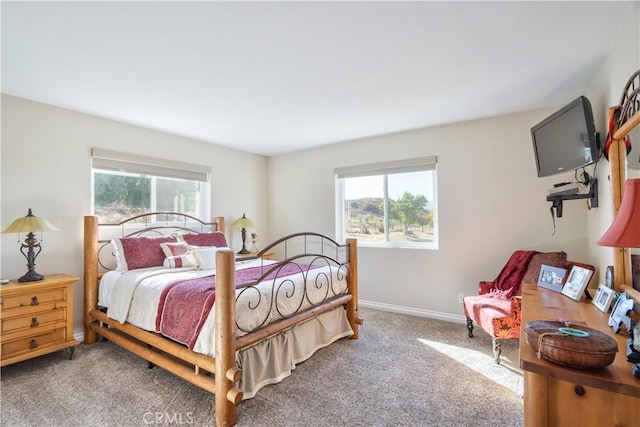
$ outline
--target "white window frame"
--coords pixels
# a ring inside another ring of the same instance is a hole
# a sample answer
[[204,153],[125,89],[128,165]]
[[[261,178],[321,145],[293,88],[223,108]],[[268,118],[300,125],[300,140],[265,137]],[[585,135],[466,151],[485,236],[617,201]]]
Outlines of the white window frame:
[[[418,158],[400,160],[335,168],[336,198],[336,235],[339,240],[346,240],[345,219],[345,202],[344,179],[369,176],[383,176],[386,184],[388,175],[415,172],[422,172],[433,171],[433,242],[406,242],[388,241],[388,227],[385,223],[385,241],[380,243],[361,240],[357,241],[359,246],[370,247],[427,249],[439,249],[438,218],[437,171],[437,156],[427,156]],[[388,200],[385,188],[384,202],[385,220],[387,216],[387,204]]]
[[[95,212],[94,176],[96,172],[102,171],[107,172],[114,172],[136,176],[142,175],[154,178],[169,178],[196,181],[200,181],[200,202],[199,211],[196,216],[204,220],[210,217],[210,191],[209,180],[211,173],[211,167],[199,165],[120,152],[98,148],[92,148],[91,203],[91,211]],[[156,179],[151,179],[152,190],[150,211],[154,212],[156,204],[155,197],[155,191]]]

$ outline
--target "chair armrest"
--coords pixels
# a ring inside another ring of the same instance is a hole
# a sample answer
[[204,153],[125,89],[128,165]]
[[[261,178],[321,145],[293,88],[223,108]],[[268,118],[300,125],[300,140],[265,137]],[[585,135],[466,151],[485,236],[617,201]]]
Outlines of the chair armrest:
[[498,316],[492,319],[493,332],[489,332],[495,338],[505,339],[510,338],[520,338],[521,322],[521,296],[515,296],[510,298],[510,308],[509,313],[505,313],[504,316]]
[[517,315],[518,319],[520,317],[522,298],[522,296],[515,296],[511,298],[511,303],[510,316],[512,316]]
[[478,290],[478,294],[481,295],[489,293],[492,289],[492,286],[493,282],[486,281],[483,281],[479,282]]
[[522,296],[515,296],[511,298],[511,305],[510,309],[509,318],[513,319],[513,327],[519,329],[521,325],[521,308]]

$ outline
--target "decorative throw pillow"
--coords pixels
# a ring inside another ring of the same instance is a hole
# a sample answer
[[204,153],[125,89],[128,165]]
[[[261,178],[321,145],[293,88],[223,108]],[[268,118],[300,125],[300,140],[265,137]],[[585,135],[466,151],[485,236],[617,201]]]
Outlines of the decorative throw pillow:
[[184,255],[188,252],[188,245],[184,242],[171,242],[167,243],[162,243],[161,246],[164,253],[166,257],[174,257]]
[[228,245],[224,233],[217,231],[215,232],[193,233],[182,234],[178,237],[185,242],[189,245],[203,247],[207,246],[222,247],[227,247]]
[[542,264],[560,268],[566,268],[567,262],[567,254],[563,251],[559,252],[552,252],[535,254],[530,261],[522,281],[528,283],[536,284],[539,278],[540,270]]
[[161,236],[159,237],[126,237],[113,239],[111,243],[114,248],[117,265],[117,270],[122,272],[142,268],[158,266],[162,266],[166,256],[161,245],[163,243],[178,241],[175,236]]
[[169,256],[164,259],[163,264],[163,268],[175,268],[192,267],[196,266],[192,255],[188,253],[176,256]]

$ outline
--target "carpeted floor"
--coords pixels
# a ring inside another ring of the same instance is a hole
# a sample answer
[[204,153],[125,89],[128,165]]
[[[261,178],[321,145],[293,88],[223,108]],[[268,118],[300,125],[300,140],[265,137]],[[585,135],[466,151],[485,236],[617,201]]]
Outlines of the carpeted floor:
[[[503,343],[503,363],[494,365],[490,337],[478,328],[475,339],[468,338],[465,325],[369,309],[360,309],[365,321],[357,341],[345,339],[317,352],[311,359],[297,366],[293,374],[279,384],[263,388],[255,398],[242,402],[238,409],[238,426],[519,426],[523,425],[522,372],[517,368],[518,346],[517,339]],[[160,425],[214,425],[214,396],[158,368],[146,369],[146,361],[105,341],[92,346],[79,346],[71,362],[60,352],[5,367],[1,371],[1,426],[137,426]]]

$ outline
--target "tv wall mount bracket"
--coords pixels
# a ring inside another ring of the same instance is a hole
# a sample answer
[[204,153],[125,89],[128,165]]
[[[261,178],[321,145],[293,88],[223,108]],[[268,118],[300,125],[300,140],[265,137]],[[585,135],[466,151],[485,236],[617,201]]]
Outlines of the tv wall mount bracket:
[[562,217],[563,201],[567,200],[590,199],[590,207],[598,207],[598,192],[597,179],[593,178],[590,182],[589,187],[589,193],[583,194],[555,195],[547,196],[546,200],[552,203],[551,211],[553,212],[555,209],[555,216],[559,218]]

